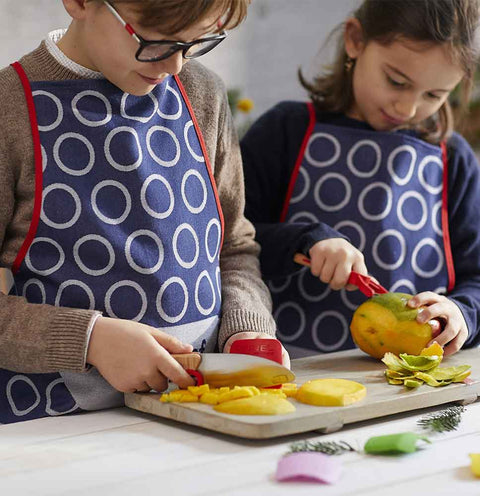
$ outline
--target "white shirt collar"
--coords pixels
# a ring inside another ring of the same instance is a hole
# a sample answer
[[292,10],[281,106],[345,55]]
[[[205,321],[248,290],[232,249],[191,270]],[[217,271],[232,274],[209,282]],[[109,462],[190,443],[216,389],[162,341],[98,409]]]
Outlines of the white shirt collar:
[[45,41],[46,45],[49,52],[55,59],[58,63],[80,76],[85,78],[96,79],[103,79],[104,75],[101,73],[87,68],[75,62],[66,56],[59,48],[56,43],[62,38],[66,31],[66,29],[60,29],[49,32]]

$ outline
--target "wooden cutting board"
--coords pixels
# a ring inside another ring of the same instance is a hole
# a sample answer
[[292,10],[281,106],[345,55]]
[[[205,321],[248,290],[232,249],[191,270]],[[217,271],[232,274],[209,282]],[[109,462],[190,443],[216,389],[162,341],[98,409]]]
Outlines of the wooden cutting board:
[[315,430],[323,432],[332,432],[340,429],[347,424],[438,405],[454,402],[465,404],[475,402],[480,394],[480,348],[462,351],[444,359],[441,366],[452,366],[466,364],[472,365],[471,384],[454,384],[436,388],[424,385],[412,391],[402,386],[389,385],[384,376],[385,365],[357,350],[346,351],[292,360],[292,369],[296,376],[296,382],[299,386],[308,380],[322,378],[339,378],[353,380],[364,384],[367,389],[367,397],[361,401],[347,407],[321,407],[306,405],[291,399],[296,408],[296,412],[286,415],[268,416],[249,416],[224,414],[213,410],[212,406],[196,403],[163,403],[159,401],[161,394],[155,393],[134,393],[125,395],[126,405],[133,409],[218,432],[249,439],[266,439]]

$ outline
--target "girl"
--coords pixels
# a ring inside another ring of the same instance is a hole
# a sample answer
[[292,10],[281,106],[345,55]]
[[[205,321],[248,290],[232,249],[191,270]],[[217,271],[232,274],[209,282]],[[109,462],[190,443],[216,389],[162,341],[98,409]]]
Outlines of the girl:
[[[252,126],[242,143],[247,195],[247,216],[254,222],[262,249],[261,261],[264,278],[270,282],[279,337],[295,357],[305,350],[332,351],[354,347],[348,328],[353,311],[363,299],[359,292],[351,293],[347,281],[351,270],[371,274],[390,290],[417,294],[409,303],[412,307],[426,306],[416,320],[426,322],[441,331],[436,339],[447,355],[478,342],[480,310],[480,176],[474,153],[462,137],[452,132],[453,122],[448,96],[458,85],[464,106],[469,97],[475,67],[479,4],[478,0],[366,0],[344,24],[336,62],[326,71],[308,83],[300,72],[300,81],[308,91],[312,103],[282,102],[266,113]],[[311,257],[311,270],[296,265],[292,259],[297,251]]]

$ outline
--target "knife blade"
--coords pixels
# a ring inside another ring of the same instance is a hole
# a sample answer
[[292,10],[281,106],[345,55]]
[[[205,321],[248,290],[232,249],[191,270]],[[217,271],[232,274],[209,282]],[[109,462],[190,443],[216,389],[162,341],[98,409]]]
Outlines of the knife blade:
[[296,377],[289,369],[278,363],[258,356],[239,354],[217,353],[194,353],[175,354],[171,356],[180,363],[197,381],[197,386],[204,382],[212,387],[235,386],[246,386],[269,387],[293,381]]

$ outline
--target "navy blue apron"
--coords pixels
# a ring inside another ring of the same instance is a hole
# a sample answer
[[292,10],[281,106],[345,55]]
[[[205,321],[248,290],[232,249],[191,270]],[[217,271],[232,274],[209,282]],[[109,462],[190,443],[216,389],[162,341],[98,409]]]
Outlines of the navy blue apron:
[[[29,233],[12,268],[15,283],[11,294],[23,295],[28,302],[101,311],[106,316],[136,321],[164,330],[203,351],[212,351],[216,345],[221,299],[219,257],[223,233],[223,218],[205,146],[183,87],[177,77],[169,77],[146,96],[138,97],[126,94],[105,79],[29,83],[21,67],[14,64],[24,86],[29,107],[36,154],[36,193],[34,213]],[[124,399],[95,370],[88,373],[23,374],[0,369],[1,422],[5,423],[119,405]]]
[[[368,271],[391,291],[403,292],[413,294],[428,290],[444,293],[453,285],[453,267],[448,235],[446,195],[446,163],[441,147],[432,145],[404,133],[386,132],[349,128],[315,122],[313,107],[309,105],[311,121],[291,179],[288,196],[285,202],[282,222],[323,222],[345,235],[364,255]],[[278,327],[278,336],[294,355],[302,350],[329,352],[354,348],[349,328],[353,312],[366,298],[358,291],[334,291],[312,275],[307,267],[291,277],[269,281],[274,304],[274,314]]]

